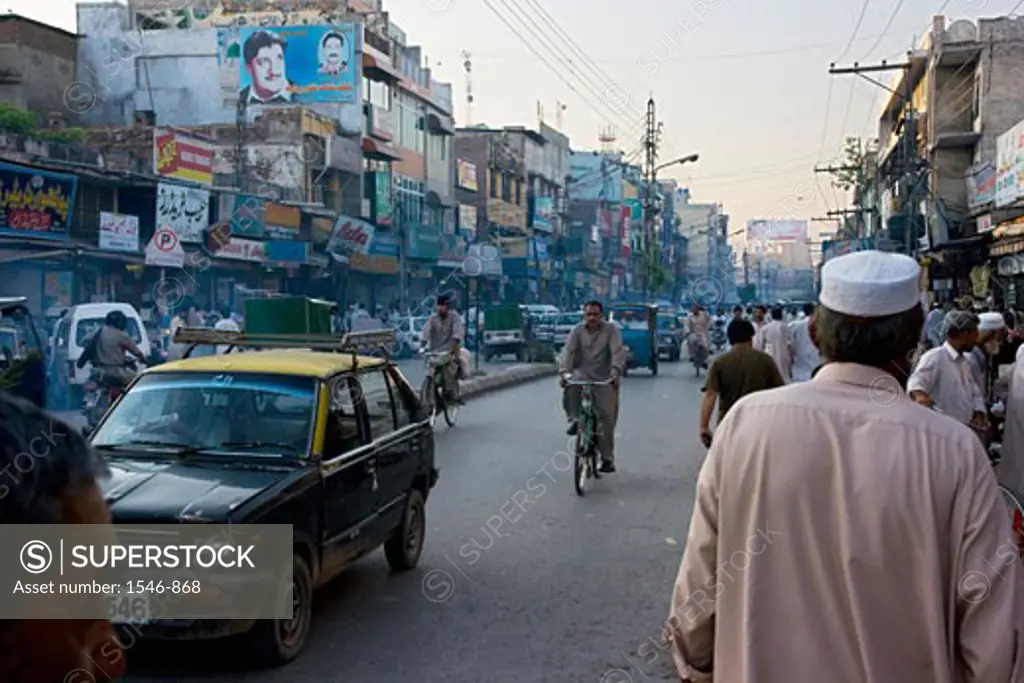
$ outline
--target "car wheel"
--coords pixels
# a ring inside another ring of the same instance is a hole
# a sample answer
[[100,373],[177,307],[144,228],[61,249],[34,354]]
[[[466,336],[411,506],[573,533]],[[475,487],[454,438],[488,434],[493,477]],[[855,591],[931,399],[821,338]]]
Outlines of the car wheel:
[[401,523],[395,530],[384,546],[385,555],[390,569],[394,572],[402,572],[414,569],[418,563],[424,544],[426,527],[425,520],[425,504],[423,494],[417,489],[411,489]]
[[291,595],[293,612],[292,619],[264,620],[258,621],[254,627],[247,635],[251,652],[260,662],[267,666],[281,666],[294,660],[301,652],[305,645],[312,627],[312,609],[313,583],[311,573],[305,559],[296,554],[293,558],[293,570]]

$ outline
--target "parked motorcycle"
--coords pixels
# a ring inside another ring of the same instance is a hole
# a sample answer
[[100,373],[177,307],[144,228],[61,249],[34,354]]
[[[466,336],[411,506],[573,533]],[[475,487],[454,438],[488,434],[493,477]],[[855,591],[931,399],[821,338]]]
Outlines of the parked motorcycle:
[[725,327],[725,323],[721,321],[715,321],[712,327],[710,338],[711,345],[715,353],[722,351],[725,347],[727,343],[727,337]]

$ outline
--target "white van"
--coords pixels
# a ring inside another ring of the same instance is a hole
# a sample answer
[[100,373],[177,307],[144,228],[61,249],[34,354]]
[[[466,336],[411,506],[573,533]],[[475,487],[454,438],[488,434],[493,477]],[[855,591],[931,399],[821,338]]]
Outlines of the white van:
[[113,311],[120,311],[125,315],[127,322],[125,330],[148,359],[151,353],[150,342],[141,317],[138,312],[132,305],[123,303],[93,303],[79,305],[69,308],[59,323],[54,341],[54,368],[67,369],[70,385],[85,385],[90,373],[90,366],[79,369],[76,365],[92,335],[103,326],[106,315]]

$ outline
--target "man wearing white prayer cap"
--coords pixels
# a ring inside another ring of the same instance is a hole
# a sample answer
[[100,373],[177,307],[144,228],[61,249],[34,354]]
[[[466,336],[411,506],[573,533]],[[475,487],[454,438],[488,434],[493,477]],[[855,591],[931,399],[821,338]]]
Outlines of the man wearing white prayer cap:
[[929,350],[922,355],[907,383],[907,388],[912,398],[920,404],[937,410],[964,424],[971,424],[980,430],[987,427],[987,408],[983,390],[975,375],[969,356],[978,343],[979,335],[979,317],[968,311],[955,310],[948,313],[944,322],[946,341],[942,346]]
[[825,362],[812,380],[754,393],[737,401],[719,427],[700,474],[685,553],[676,580],[666,632],[681,679],[758,683],[765,681],[826,681],[833,683],[1012,681],[1024,676],[1024,592],[1024,569],[1014,553],[1005,551],[1011,528],[986,453],[972,430],[909,399],[901,388],[924,321],[918,292],[919,266],[908,256],[866,250],[829,260],[822,269],[822,289],[811,332]]

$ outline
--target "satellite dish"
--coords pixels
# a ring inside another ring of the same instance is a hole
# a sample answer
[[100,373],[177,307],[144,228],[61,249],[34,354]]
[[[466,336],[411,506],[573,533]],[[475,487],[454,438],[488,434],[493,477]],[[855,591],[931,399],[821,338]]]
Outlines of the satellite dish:
[[966,20],[956,20],[946,30],[945,41],[956,43],[978,41],[978,31],[977,27],[972,21]]

